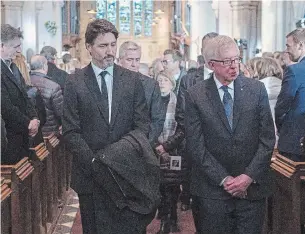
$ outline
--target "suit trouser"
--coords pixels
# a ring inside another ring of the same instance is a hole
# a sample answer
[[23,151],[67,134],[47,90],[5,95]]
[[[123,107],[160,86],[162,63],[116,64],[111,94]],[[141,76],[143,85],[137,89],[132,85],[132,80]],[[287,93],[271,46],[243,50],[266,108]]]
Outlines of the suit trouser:
[[95,216],[95,212],[93,199],[93,195],[91,194],[86,194],[82,195],[78,195],[79,198],[80,210],[82,224],[83,234],[96,234],[97,232],[96,227]]
[[199,230],[196,231],[201,234],[261,234],[264,221],[265,213],[265,199],[257,200],[253,201],[242,199],[233,198],[226,200],[219,200],[207,199],[199,197],[196,197],[197,209],[198,215],[199,213],[198,220]]
[[165,219],[166,217],[170,217],[171,220],[177,221],[177,205],[178,199],[180,192],[180,188],[179,184],[161,184],[160,186],[161,200],[161,205],[159,208],[161,219]]
[[[141,214],[134,212],[127,208],[122,209],[118,209],[112,201],[108,197],[100,196],[100,194],[96,194],[94,195],[90,194],[86,195],[79,195],[80,210],[82,223],[83,234],[146,234],[146,228],[152,220],[155,214],[155,211],[150,214]],[[96,199],[97,196],[100,199]]]

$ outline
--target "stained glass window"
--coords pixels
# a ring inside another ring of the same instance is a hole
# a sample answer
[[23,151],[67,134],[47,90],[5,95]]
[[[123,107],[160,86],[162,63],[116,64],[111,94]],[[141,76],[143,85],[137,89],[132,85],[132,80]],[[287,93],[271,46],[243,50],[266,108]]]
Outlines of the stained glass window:
[[133,9],[134,28],[134,35],[136,36],[140,36],[142,33],[142,23],[143,21],[142,16],[142,12],[143,8],[142,1],[140,0],[134,0],[133,3],[134,8]]
[[116,17],[117,19],[116,14],[116,0],[108,0],[107,3],[107,18],[112,24],[116,25]]
[[103,19],[101,18],[106,18],[106,9],[107,1],[105,0],[97,0],[96,3],[97,13],[96,18]]
[[133,36],[152,36],[153,10],[153,0],[118,0],[97,0],[96,5],[97,11],[96,18],[104,18],[108,20],[115,25],[118,29],[120,33],[130,35],[133,31]]
[[131,13],[131,9],[130,0],[123,0],[119,1],[119,25],[120,33],[124,34],[128,34],[130,33]]
[[147,0],[143,3],[145,3],[145,7],[144,18],[145,18],[144,23],[144,28],[145,36],[152,36],[152,31],[153,15],[153,0]]

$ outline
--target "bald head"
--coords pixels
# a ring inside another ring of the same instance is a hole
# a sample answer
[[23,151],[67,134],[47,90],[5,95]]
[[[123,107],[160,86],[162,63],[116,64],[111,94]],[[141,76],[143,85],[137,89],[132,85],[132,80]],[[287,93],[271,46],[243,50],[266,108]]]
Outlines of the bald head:
[[39,55],[36,55],[32,56],[30,63],[30,67],[31,71],[33,71],[40,72],[44,74],[47,74],[48,67],[47,64],[47,59],[43,56]]

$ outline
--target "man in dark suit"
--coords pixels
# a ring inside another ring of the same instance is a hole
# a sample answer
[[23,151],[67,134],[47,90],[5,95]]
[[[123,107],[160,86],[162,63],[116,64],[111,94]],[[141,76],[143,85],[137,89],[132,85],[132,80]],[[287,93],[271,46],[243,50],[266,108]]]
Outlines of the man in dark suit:
[[[67,79],[64,97],[63,124],[63,133],[67,146],[73,157],[72,177],[71,186],[78,194],[83,228],[83,232],[92,234],[97,233],[103,234],[112,233],[144,233],[147,226],[153,218],[154,214],[141,214],[133,211],[128,208],[119,209],[111,199],[108,193],[103,190],[93,179],[93,171],[96,153],[113,143],[117,142],[132,130],[138,130],[148,135],[150,122],[143,88],[139,78],[140,74],[133,72],[114,64],[117,45],[118,32],[113,24],[103,19],[96,19],[88,24],[85,36],[86,46],[92,57],[92,62],[86,67],[77,71]],[[126,203],[133,204],[128,198],[124,198]],[[109,175],[108,170],[104,173]],[[112,183],[117,184],[114,179]],[[110,232],[104,230],[111,230]]]
[[47,76],[48,76],[55,82],[60,85],[61,88],[63,93],[64,93],[65,82],[68,75],[68,73],[67,72],[63,70],[58,68],[55,63],[57,52],[55,48],[50,46],[44,46],[41,51],[40,54],[46,58],[48,62],[48,71]]
[[8,24],[1,25],[1,114],[4,121],[7,133],[7,137],[8,143],[5,152],[2,152],[1,163],[6,164],[15,164],[24,157],[28,156],[29,144],[29,136],[34,137],[37,133],[40,122],[38,119],[37,114],[26,92],[24,80],[18,68],[12,61],[16,56],[17,53],[21,53],[21,43],[22,33],[17,29]]
[[163,58],[162,63],[165,71],[172,75],[176,82],[176,85],[174,91],[174,92],[177,96],[180,88],[181,77],[182,78],[185,74],[186,76],[186,71],[180,66],[183,60],[183,56],[178,50],[166,49],[163,54]]
[[284,73],[284,77],[282,82],[282,86],[275,108],[275,120],[279,134],[278,149],[281,154],[295,161],[305,161],[305,159],[301,153],[300,140],[305,131],[305,29],[300,28],[293,31],[286,36],[286,52],[289,54],[292,61],[297,63],[286,67]]
[[[161,113],[165,113],[162,110],[161,95],[159,86],[157,81],[144,75],[139,75],[140,79],[141,79],[144,90],[148,108],[151,120],[151,124],[150,128],[149,139],[152,145],[155,144],[163,129],[163,123],[164,125],[165,116]],[[130,41],[126,41],[120,46],[119,51],[119,59],[118,61],[121,66],[135,72],[139,72],[141,55],[141,47],[134,42]]]
[[271,180],[270,161],[275,141],[273,122],[268,100],[267,91],[262,83],[239,76],[239,70],[240,56],[238,48],[234,40],[226,36],[218,36],[211,40],[205,48],[204,55],[214,73],[212,77],[197,84],[186,91],[186,101],[185,122],[187,155],[191,156],[192,166],[191,192],[198,205],[199,213],[198,233],[221,234],[260,234],[264,218],[265,198],[271,194]]

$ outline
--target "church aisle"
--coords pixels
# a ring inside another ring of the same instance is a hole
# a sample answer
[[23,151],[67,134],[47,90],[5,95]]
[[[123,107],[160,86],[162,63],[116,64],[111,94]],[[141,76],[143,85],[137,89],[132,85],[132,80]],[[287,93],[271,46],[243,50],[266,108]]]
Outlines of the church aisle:
[[[181,231],[176,234],[194,234],[195,230],[192,214],[190,210],[188,211],[183,211],[183,212],[178,209],[179,227]],[[72,227],[71,234],[82,234],[82,231],[81,222],[79,210],[78,209],[74,223]],[[160,220],[154,219],[147,229],[147,234],[156,234],[159,229],[160,225]]]

